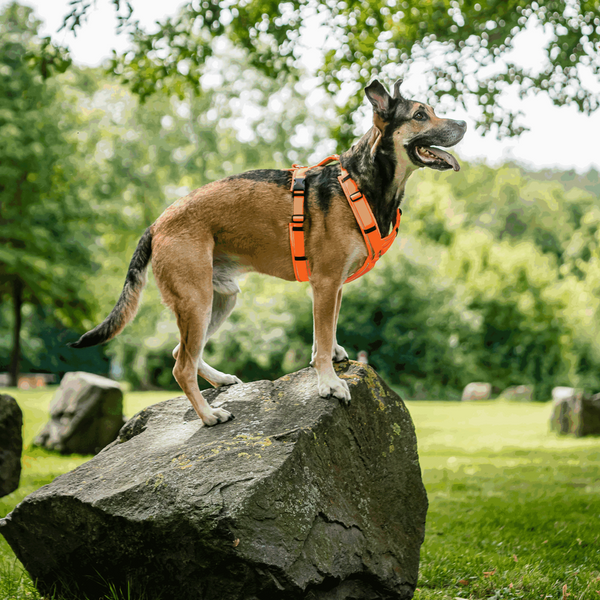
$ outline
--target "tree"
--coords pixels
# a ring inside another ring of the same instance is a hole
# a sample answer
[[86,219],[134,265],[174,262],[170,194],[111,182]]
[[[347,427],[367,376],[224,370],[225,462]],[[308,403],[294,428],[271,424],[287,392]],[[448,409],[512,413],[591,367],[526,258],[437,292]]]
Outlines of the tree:
[[[465,106],[469,99],[475,99],[481,110],[476,120],[481,129],[496,128],[499,135],[516,135],[524,129],[517,119],[518,113],[500,107],[498,98],[508,85],[514,84],[520,94],[544,92],[558,105],[573,105],[588,115],[600,105],[594,89],[600,69],[600,4],[598,0],[551,0],[547,1],[511,0],[365,0],[347,0],[343,2],[295,0],[284,2],[277,0],[206,0],[186,3],[176,17],[165,19],[155,33],[149,34],[140,27],[128,1],[112,0],[120,19],[120,27],[129,31],[134,49],[114,58],[112,68],[143,98],[161,88],[176,89],[186,85],[197,89],[207,60],[212,54],[216,37],[225,36],[248,52],[252,64],[270,77],[282,80],[299,77],[298,57],[301,52],[302,34],[310,35],[305,28],[326,27],[325,57],[317,72],[323,87],[329,94],[337,94],[345,85],[352,84],[356,91],[375,75],[391,78],[403,74],[415,60],[426,59],[429,67],[430,88],[426,98],[433,106],[445,97]],[[543,62],[535,72],[524,70],[514,63],[510,55],[515,36],[536,23],[550,34]],[[345,105],[339,108],[342,121],[336,137],[345,144],[354,137],[352,115],[362,101],[362,94],[351,94]],[[73,0],[71,12],[65,17],[64,26],[76,31],[92,5],[86,0]],[[386,66],[402,63],[401,68],[386,70]],[[592,77],[580,77],[586,69]]]
[[92,262],[87,237],[78,226],[89,217],[91,210],[78,194],[86,171],[77,162],[75,141],[69,136],[75,124],[69,99],[61,95],[55,78],[47,77],[56,66],[63,67],[68,63],[61,60],[47,61],[48,41],[37,38],[38,23],[34,18],[30,8],[13,3],[0,15],[0,300],[12,302],[12,347],[9,371],[12,386],[17,384],[21,354],[21,334],[24,305],[52,306],[56,317],[68,325],[77,325],[87,313],[91,303],[82,290],[82,276],[92,268]]

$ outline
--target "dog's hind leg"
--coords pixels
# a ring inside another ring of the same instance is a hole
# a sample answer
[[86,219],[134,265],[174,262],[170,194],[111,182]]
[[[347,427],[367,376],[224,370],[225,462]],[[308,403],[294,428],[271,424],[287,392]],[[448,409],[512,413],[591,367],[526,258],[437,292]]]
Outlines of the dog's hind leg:
[[197,371],[211,318],[213,293],[212,284],[212,245],[192,251],[189,245],[177,245],[160,239],[153,249],[153,270],[164,301],[175,313],[180,334],[180,342],[173,374],[178,383],[204,424],[209,426],[232,419],[232,414],[223,409],[211,407],[202,395],[198,385]]
[[[236,294],[222,294],[214,289],[213,294],[211,317],[205,337],[205,341],[209,339],[217,330],[226,319],[232,311],[235,305],[237,296]],[[238,377],[220,372],[204,362],[201,351],[197,371],[199,375],[215,387],[242,383]],[[173,351],[173,356],[176,360],[179,352],[180,344],[179,343]]]
[[177,313],[177,321],[181,335],[181,340],[176,362],[173,372],[175,378],[194,408],[196,412],[205,425],[211,426],[231,419],[232,415],[226,410],[212,407],[206,402],[199,389],[197,377],[197,367],[204,342],[204,334],[209,316],[206,310],[198,309],[183,313]]

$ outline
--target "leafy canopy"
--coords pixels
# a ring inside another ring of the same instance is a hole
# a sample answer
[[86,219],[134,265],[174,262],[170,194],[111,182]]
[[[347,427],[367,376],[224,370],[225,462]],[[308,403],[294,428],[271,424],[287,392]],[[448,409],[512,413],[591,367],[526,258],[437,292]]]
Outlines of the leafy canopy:
[[[236,45],[246,50],[253,65],[274,79],[298,78],[302,71],[299,60],[304,43],[318,27],[325,27],[324,59],[316,70],[322,86],[332,96],[350,83],[350,90],[363,86],[373,77],[393,78],[406,73],[411,64],[421,59],[426,61],[430,86],[425,99],[434,106],[443,98],[465,106],[474,98],[480,108],[476,124],[484,130],[495,129],[499,136],[517,135],[524,129],[517,121],[518,112],[499,108],[498,97],[512,83],[521,94],[544,92],[558,105],[573,105],[588,115],[598,107],[599,101],[593,90],[600,68],[600,4],[598,0],[552,0],[541,2],[518,0],[360,0],[293,0],[286,2],[275,0],[194,0],[185,5],[176,17],[164,19],[154,34],[141,28],[128,1],[112,0],[119,17],[119,27],[129,32],[134,48],[125,54],[114,56],[112,67],[143,99],[162,88],[180,92],[186,84],[197,89],[207,60],[212,55],[215,37],[226,36]],[[534,72],[518,66],[510,54],[516,35],[537,23],[550,37],[544,51],[545,59]],[[352,113],[362,101],[362,94],[350,94],[350,99],[338,109],[343,122],[336,136],[346,143],[352,138]],[[75,32],[88,15],[91,4],[88,0],[73,0],[71,12],[65,17],[64,26]]]

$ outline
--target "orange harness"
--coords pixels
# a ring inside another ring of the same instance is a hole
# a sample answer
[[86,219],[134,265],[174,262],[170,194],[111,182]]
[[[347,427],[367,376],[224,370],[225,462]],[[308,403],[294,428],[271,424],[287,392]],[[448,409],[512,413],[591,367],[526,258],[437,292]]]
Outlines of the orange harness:
[[[391,247],[398,233],[402,213],[399,207],[395,224],[388,237],[382,238],[376,221],[368,202],[348,173],[340,164],[341,174],[338,178],[364,238],[368,254],[364,264],[359,269],[346,279],[345,283],[353,281],[372,269],[379,258]],[[331,155],[313,167],[300,167],[294,164],[291,170],[293,172],[291,190],[293,198],[293,211],[292,220],[289,225],[291,250],[296,281],[304,282],[309,280],[310,270],[305,251],[304,234],[303,226],[304,222],[305,176],[308,170],[339,160],[339,155]]]

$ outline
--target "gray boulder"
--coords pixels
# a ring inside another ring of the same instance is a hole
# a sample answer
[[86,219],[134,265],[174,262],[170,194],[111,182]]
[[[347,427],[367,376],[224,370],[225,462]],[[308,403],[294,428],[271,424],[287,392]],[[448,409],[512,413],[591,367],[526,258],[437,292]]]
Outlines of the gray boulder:
[[492,393],[492,387],[490,383],[480,382],[471,382],[464,388],[461,400],[464,401],[472,401],[489,400]]
[[574,392],[571,396],[567,397],[559,398],[552,403],[552,413],[550,419],[550,429],[562,434],[571,434],[577,437],[582,437],[588,435],[600,435],[600,393],[590,397],[581,390]]
[[572,387],[558,386],[553,388],[551,393],[553,401],[557,402],[575,395],[575,393],[583,390],[578,390]]
[[123,393],[119,384],[113,380],[93,374],[82,372],[70,372],[64,376],[50,406],[50,420],[39,435],[34,440],[34,445],[40,446],[66,454],[74,453],[81,454],[95,454],[114,440],[125,421],[123,414]]
[[506,388],[500,395],[500,398],[511,401],[531,402],[533,398],[533,387],[525,385],[519,385]]
[[22,437],[22,426],[23,422],[22,411],[13,397],[0,393],[0,497],[6,496],[18,488],[21,473]]
[[53,588],[74,590],[92,600],[106,593],[109,585],[151,598],[184,598],[188,600],[364,600],[412,598],[417,581],[420,548],[424,535],[427,499],[420,472],[414,427],[403,401],[367,366],[348,361],[337,367],[351,388],[351,406],[318,396],[315,371],[308,368],[273,382],[263,381],[206,391],[207,400],[234,413],[236,419],[210,428],[202,427],[188,400],[181,396],[142,410],[123,427],[117,440],[87,463],[34,492],[0,523],[0,530],[43,594]]

